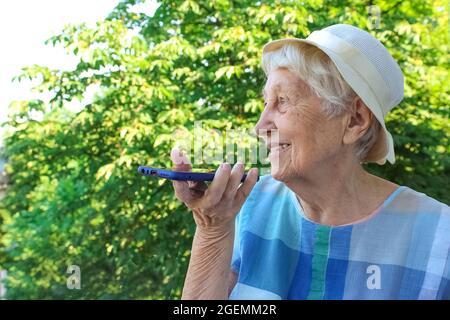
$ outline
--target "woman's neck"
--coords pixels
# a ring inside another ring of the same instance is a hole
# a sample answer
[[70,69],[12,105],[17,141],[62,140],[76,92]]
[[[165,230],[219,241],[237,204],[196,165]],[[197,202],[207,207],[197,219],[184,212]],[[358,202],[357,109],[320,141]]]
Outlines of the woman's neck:
[[310,174],[306,177],[301,176],[293,181],[285,182],[288,187],[295,192],[306,217],[315,222],[326,225],[335,226],[348,224],[362,219],[373,213],[398,186],[398,185],[368,173],[358,163],[354,166],[346,169],[333,167],[328,173],[322,166],[320,173],[315,175]]

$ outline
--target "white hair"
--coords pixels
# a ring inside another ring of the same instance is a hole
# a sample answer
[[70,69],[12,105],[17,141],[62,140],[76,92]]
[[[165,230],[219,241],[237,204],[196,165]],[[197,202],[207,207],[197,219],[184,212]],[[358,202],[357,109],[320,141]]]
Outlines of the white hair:
[[[349,110],[354,99],[357,95],[354,91],[343,78],[333,62],[323,51],[316,47],[305,43],[297,43],[293,44],[285,44],[278,50],[265,53],[262,58],[262,67],[267,77],[271,71],[280,68],[285,68],[296,74],[303,81],[307,84],[310,90],[322,100],[323,111],[330,118],[338,116]],[[357,143],[356,154],[359,159],[363,161],[378,138],[381,126],[374,116],[372,123]]]

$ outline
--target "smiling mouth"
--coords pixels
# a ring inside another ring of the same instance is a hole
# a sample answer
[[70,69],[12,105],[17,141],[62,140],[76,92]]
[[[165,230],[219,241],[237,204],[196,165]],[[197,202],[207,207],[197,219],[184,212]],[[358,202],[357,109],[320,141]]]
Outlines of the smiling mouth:
[[269,151],[270,149],[269,155],[275,153],[281,153],[286,151],[291,148],[291,144],[280,144],[270,147]]

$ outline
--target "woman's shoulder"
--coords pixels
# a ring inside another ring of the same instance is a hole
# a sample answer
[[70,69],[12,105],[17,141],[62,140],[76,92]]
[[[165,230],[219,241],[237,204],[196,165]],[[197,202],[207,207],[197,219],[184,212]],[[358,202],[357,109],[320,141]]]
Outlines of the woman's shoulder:
[[259,180],[255,185],[245,202],[238,215],[241,216],[242,223],[246,224],[248,219],[266,221],[271,220],[270,216],[275,215],[279,210],[286,211],[294,208],[292,205],[291,196],[289,193],[289,188],[282,182],[275,180],[270,174],[261,176]]
[[260,177],[259,181],[255,185],[250,194],[249,197],[255,198],[267,196],[274,196],[278,195],[283,192],[287,188],[284,183],[274,179],[270,174],[267,174]]
[[437,239],[446,247],[450,246],[450,207],[446,204],[435,199],[422,192],[418,191],[406,186],[401,186],[398,190],[396,195],[390,202],[386,204],[383,211],[376,223],[381,223],[384,229],[389,229],[388,233],[392,231],[392,238],[403,235],[409,234],[414,238],[421,239],[422,245],[426,242],[431,244],[433,239]]
[[289,188],[282,182],[275,179],[269,174],[260,177],[259,181],[255,185],[248,197],[245,206],[250,206],[253,208],[256,206],[262,206],[267,208],[284,203],[290,199]]
[[450,207],[446,204],[438,200],[433,198],[425,193],[415,190],[407,186],[401,186],[399,194],[391,204],[389,209],[393,211],[400,212],[432,215],[440,215],[444,217],[444,219],[450,219]]

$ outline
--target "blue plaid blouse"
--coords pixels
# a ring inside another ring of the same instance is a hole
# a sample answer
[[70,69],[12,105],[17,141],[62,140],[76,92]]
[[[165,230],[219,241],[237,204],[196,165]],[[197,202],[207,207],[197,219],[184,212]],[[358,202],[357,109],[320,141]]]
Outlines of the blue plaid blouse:
[[275,180],[269,175],[265,175],[258,182],[236,218],[236,229],[231,269],[238,274],[238,280],[230,295],[231,299],[450,299],[450,210],[449,206],[405,186],[401,186],[385,200],[383,204],[366,220],[343,226],[326,226],[311,221],[306,218],[294,192],[281,182]]

